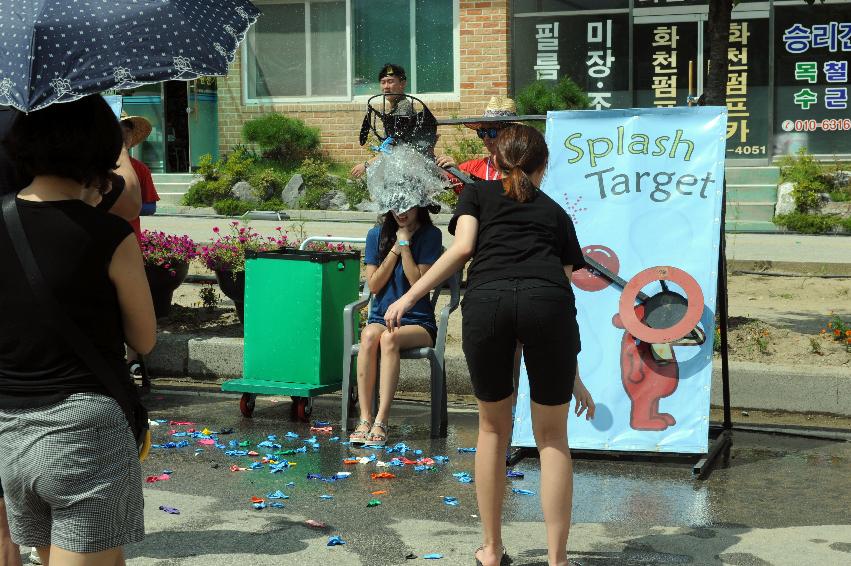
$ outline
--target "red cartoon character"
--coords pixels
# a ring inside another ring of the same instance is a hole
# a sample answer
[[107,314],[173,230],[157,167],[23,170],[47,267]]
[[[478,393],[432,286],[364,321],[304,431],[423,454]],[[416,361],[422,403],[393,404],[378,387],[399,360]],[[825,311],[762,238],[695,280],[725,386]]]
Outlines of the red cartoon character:
[[[589,267],[577,272],[574,282],[581,290],[600,291],[612,282],[623,288],[618,311],[612,318],[613,325],[625,330],[621,343],[621,379],[631,403],[630,426],[637,430],[660,431],[676,424],[676,420],[671,414],[658,412],[660,400],[673,394],[678,387],[679,371],[673,345],[701,345],[705,340],[705,334],[697,325],[703,313],[703,294],[697,282],[687,273],[677,268],[664,266],[645,269],[627,282],[617,275],[619,263],[613,251],[603,246],[591,246],[582,250]],[[641,288],[658,281],[663,290],[651,296],[644,294]],[[667,280],[675,283],[684,290],[689,299],[667,287]]]

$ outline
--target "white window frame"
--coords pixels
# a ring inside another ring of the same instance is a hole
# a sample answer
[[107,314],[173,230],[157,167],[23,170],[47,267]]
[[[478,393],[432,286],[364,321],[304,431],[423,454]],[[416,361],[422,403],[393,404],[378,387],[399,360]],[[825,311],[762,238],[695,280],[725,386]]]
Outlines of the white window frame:
[[[372,95],[352,95],[353,51],[352,36],[353,16],[353,8],[351,0],[346,0],[346,72],[347,80],[346,95],[336,96],[285,96],[249,97],[249,82],[250,46],[255,40],[255,30],[253,25],[249,31],[242,49],[241,62],[242,105],[285,104],[360,103],[364,104]],[[427,102],[460,102],[461,63],[460,48],[460,15],[459,0],[453,0],[453,53],[454,71],[453,76],[454,88],[453,92],[416,94],[416,34],[411,34],[411,44],[412,68],[409,72],[408,84],[411,94]],[[311,87],[311,59],[310,4],[334,0],[255,0],[255,4],[262,10],[263,5],[296,4],[305,4],[306,79],[308,93]],[[416,0],[410,0],[411,29],[415,29],[416,14],[415,10]]]

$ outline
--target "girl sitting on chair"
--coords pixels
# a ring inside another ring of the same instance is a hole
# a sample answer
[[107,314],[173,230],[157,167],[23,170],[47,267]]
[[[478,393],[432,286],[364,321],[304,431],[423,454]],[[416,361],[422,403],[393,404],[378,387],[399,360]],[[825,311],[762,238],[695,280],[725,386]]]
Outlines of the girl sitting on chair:
[[[392,164],[379,162],[399,159],[406,149],[396,147],[390,155],[382,154],[367,172],[370,191],[373,199],[384,213],[379,223],[368,232],[365,249],[366,283],[374,296],[370,307],[368,323],[362,332],[357,364],[357,381],[360,416],[359,424],[349,438],[354,446],[381,447],[387,444],[387,424],[400,373],[400,352],[407,349],[434,346],[437,330],[433,308],[426,294],[403,318],[399,329],[391,333],[387,331],[384,318],[387,307],[408,291],[429,269],[442,253],[442,233],[432,222],[428,211],[436,212],[440,210],[432,198],[436,188],[442,191],[442,183],[436,175],[433,183],[429,177],[410,174],[408,168],[403,175],[392,175],[398,182],[388,181]],[[373,414],[376,380],[380,374],[380,393],[377,413]]]

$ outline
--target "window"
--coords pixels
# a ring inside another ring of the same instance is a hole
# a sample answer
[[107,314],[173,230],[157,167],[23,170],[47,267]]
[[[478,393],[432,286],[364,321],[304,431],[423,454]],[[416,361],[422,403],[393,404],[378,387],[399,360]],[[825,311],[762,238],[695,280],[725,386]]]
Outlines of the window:
[[414,94],[454,93],[456,89],[456,0],[268,0],[256,2],[264,14],[250,31],[243,62],[246,99],[278,99],[349,100],[354,96],[375,94],[379,92],[377,74],[383,64],[390,62],[404,66],[408,76],[407,92]]

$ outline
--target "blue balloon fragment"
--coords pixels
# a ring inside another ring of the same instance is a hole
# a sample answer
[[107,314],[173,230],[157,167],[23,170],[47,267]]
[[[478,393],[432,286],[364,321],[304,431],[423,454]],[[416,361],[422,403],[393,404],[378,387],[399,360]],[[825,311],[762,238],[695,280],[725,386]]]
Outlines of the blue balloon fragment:
[[423,558],[429,560],[434,560],[443,558],[443,555],[438,553],[433,553],[429,554],[423,555]]
[[253,504],[254,509],[258,510],[265,509],[267,506],[265,502],[259,502]]
[[288,438],[299,438],[299,435],[293,432],[287,432],[285,436]]
[[474,447],[460,447],[457,449],[458,453],[474,453],[476,452],[476,448]]
[[347,543],[338,535],[334,535],[329,537],[328,541],[327,546],[331,546],[344,545]]
[[444,496],[443,501],[446,505],[453,506],[459,506],[460,504],[456,497]]
[[277,435],[271,434],[273,435],[268,435],[267,438],[268,441],[273,442],[277,441],[278,439]]
[[326,421],[316,420],[318,421],[314,421],[314,426],[317,427],[325,427],[330,425],[330,421]]
[[238,443],[236,440],[232,440],[228,442],[228,446],[232,448],[236,448],[238,447]]
[[174,437],[187,437],[189,433],[185,432],[176,432],[171,435]]
[[334,496],[332,495],[326,494],[322,494],[324,495],[320,495],[319,498],[325,500],[330,500],[334,498]]
[[285,486],[291,488],[296,486],[295,482],[288,482]]
[[263,469],[265,465],[260,462],[254,462],[250,464],[249,468],[253,470]]
[[163,505],[159,506],[160,510],[165,512],[169,514],[175,514],[179,516],[180,512],[178,509],[171,507]]
[[439,455],[437,456],[433,456],[432,459],[437,463],[444,464],[449,462],[449,458],[445,456]]
[[275,490],[277,491],[271,492],[265,496],[269,499],[287,499],[290,497],[279,490]]
[[276,508],[284,508],[285,506],[283,503],[279,502],[272,502],[268,505],[271,507]]
[[457,472],[452,474],[459,482],[464,483],[473,483],[473,477],[469,473],[465,472]]
[[339,436],[335,436],[328,439],[329,442],[337,442],[341,439],[340,438]]
[[519,495],[535,495],[535,492],[530,490],[523,489],[517,488],[512,488],[512,492]]
[[521,479],[525,477],[525,473],[512,470],[508,470],[506,474],[507,479],[508,478],[514,478]]

